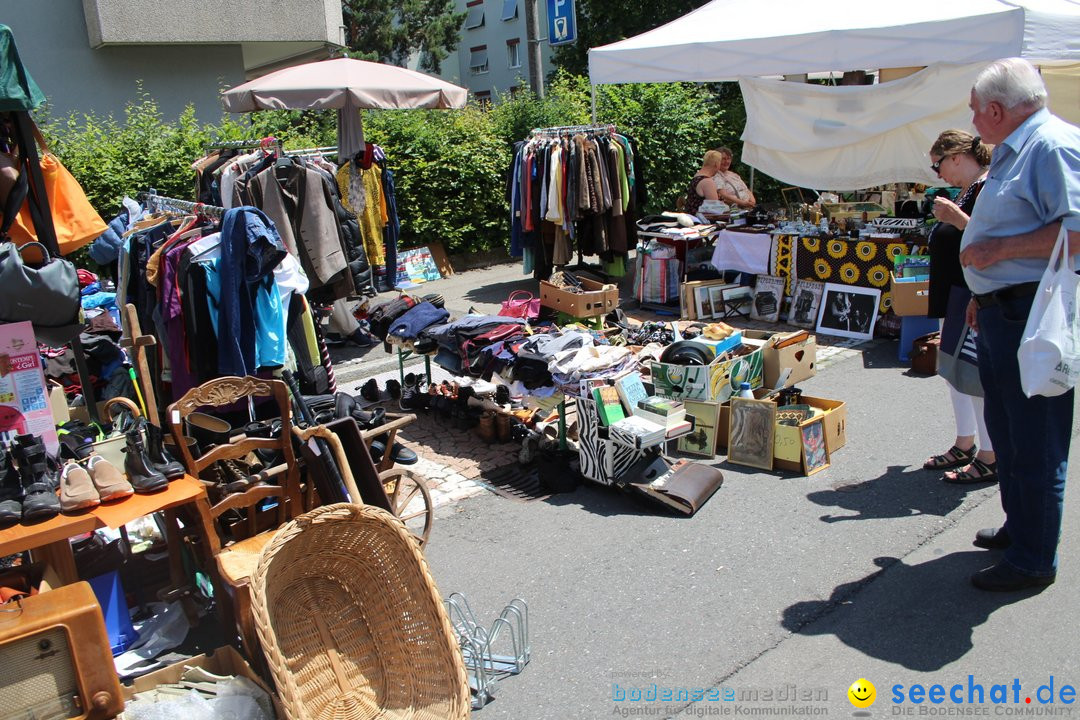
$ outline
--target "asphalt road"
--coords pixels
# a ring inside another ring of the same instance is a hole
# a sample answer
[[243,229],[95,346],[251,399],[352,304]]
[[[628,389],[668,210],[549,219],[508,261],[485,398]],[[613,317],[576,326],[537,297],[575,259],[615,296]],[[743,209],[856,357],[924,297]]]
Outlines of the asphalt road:
[[[847,442],[828,469],[806,478],[721,463],[725,484],[693,519],[669,516],[608,488],[588,485],[550,500],[521,504],[486,494],[442,511],[425,554],[442,593],[464,592],[482,624],[490,624],[506,602],[517,596],[529,602],[531,661],[523,673],[500,682],[495,700],[473,715],[490,720],[563,720],[567,718],[761,716],[848,716],[856,710],[847,698],[848,686],[861,677],[877,685],[876,701],[863,713],[875,717],[965,712],[998,716],[1015,711],[1072,711],[1073,704],[1041,705],[1035,691],[1053,676],[1057,700],[1063,685],[1080,686],[1080,653],[1076,652],[1078,501],[1067,498],[1059,582],[1040,594],[992,595],[971,588],[968,575],[995,562],[994,554],[970,545],[976,529],[1001,523],[996,487],[955,487],[920,467],[926,456],[948,449],[955,433],[943,380],[914,376],[896,360],[896,342],[885,342],[830,366],[801,387],[810,395],[844,400],[848,405]],[[894,703],[894,686],[942,684],[946,691],[960,683],[963,703]],[[968,705],[968,676],[984,689],[985,705]],[[1008,704],[990,703],[994,684],[1008,684]],[[1012,704],[1014,678],[1022,684]]]

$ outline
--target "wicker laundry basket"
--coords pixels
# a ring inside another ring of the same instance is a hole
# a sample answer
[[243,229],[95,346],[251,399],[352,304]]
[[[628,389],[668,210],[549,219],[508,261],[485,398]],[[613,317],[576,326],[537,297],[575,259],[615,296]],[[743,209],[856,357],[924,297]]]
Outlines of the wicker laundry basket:
[[415,541],[398,519],[380,508],[335,503],[312,510],[284,525],[264,550],[251,581],[256,628],[288,719],[295,720],[355,720],[363,718],[386,720],[443,720],[469,717],[470,697],[464,664],[441,598]]

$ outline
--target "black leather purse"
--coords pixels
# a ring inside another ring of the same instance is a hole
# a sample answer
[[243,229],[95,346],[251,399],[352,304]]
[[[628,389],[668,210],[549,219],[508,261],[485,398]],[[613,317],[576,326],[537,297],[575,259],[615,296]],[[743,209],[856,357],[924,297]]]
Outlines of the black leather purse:
[[[2,242],[0,246],[0,322],[32,321],[39,341],[59,346],[75,338],[81,330],[80,314],[81,310],[79,284],[75,267],[67,260],[51,257],[44,245],[36,242],[27,243],[21,248],[10,242]],[[22,251],[35,245],[44,260],[39,264],[30,264],[23,260]]]

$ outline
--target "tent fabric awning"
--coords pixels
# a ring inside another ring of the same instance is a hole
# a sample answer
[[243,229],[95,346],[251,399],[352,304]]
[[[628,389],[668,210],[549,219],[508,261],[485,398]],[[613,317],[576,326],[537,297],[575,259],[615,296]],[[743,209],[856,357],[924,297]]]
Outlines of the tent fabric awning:
[[714,0],[695,11],[651,31],[588,51],[590,79],[593,84],[688,81],[695,82],[730,81],[740,77],[928,65],[933,62],[967,64],[1012,56],[1038,59],[1080,60],[1080,5],[1070,0],[950,0],[911,0],[902,4],[853,0],[822,6],[800,0],[771,0],[766,6],[756,0]]
[[939,183],[929,166],[928,150],[941,131],[949,128],[972,129],[967,94],[956,89],[970,87],[984,63],[968,65],[935,65],[902,79],[879,85],[832,87],[757,78],[740,80],[747,116],[741,160],[773,177],[794,185],[843,191],[860,189],[891,182]]

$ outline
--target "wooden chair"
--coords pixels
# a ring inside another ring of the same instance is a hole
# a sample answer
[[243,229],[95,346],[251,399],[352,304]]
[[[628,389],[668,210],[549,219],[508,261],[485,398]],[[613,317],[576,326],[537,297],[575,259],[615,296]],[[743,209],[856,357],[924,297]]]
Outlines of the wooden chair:
[[[279,526],[314,505],[313,488],[301,489],[299,469],[293,451],[288,388],[282,381],[249,377],[219,377],[191,390],[168,408],[167,415],[170,426],[188,473],[196,477],[219,461],[243,459],[256,449],[277,450],[285,462],[251,476],[254,483],[242,491],[228,494],[207,508],[200,506],[200,524],[205,530],[204,547],[212,568],[220,608],[226,622],[231,618],[238,630],[245,651],[251,659],[259,658],[256,632],[252,619],[249,580],[262,550]],[[184,419],[198,409],[228,406],[251,397],[272,397],[276,400],[282,425],[276,438],[256,438],[238,435],[194,458],[184,438]],[[271,499],[277,500],[270,509],[260,510],[259,506]],[[242,515],[241,522],[227,523],[226,516]]]

